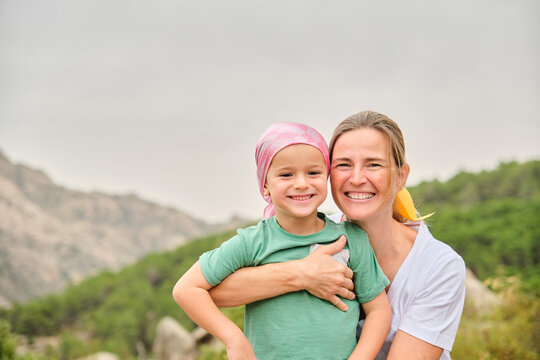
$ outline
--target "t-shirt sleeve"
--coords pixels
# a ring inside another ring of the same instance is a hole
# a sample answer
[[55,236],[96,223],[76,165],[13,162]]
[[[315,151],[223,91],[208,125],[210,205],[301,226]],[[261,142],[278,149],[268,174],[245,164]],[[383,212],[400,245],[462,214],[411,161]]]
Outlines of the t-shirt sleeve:
[[205,278],[211,286],[216,286],[229,275],[242,267],[250,265],[248,250],[248,244],[244,235],[244,233],[239,231],[237,235],[221,244],[220,247],[204,253],[200,256],[199,260],[202,272]]
[[465,264],[460,256],[451,251],[439,258],[429,269],[425,269],[423,280],[418,283],[417,293],[407,311],[402,316],[399,329],[426,342],[450,351],[453,345],[462,313],[465,295]]
[[348,226],[347,237],[351,252],[350,261],[350,266],[354,274],[354,279],[355,291],[357,298],[360,303],[365,303],[372,300],[383,291],[390,282],[380,267],[378,263],[366,233],[361,229],[355,225]]

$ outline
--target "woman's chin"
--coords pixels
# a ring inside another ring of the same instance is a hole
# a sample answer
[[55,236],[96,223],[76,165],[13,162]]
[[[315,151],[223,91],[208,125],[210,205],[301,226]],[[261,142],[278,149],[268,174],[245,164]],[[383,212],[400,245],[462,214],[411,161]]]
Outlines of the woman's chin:
[[357,209],[357,207],[346,206],[342,206],[341,208],[340,206],[341,211],[346,215],[349,220],[353,222],[366,220],[369,216],[370,212],[368,212],[361,210]]

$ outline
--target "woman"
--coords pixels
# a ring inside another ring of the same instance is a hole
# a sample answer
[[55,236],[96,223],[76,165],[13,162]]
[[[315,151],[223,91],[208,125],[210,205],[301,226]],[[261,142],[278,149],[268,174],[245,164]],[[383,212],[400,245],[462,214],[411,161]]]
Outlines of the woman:
[[[410,168],[405,161],[404,142],[398,125],[383,114],[367,111],[352,115],[337,126],[330,143],[331,171],[330,177],[333,199],[344,214],[336,214],[333,220],[342,221],[346,218],[364,229],[367,233],[379,264],[391,283],[387,291],[392,310],[392,323],[390,331],[377,359],[450,359],[449,353],[455,338],[464,302],[465,267],[462,259],[448,246],[434,239],[423,222],[411,222],[394,213],[393,204],[397,192],[404,187]],[[218,306],[236,306],[293,291],[306,290],[315,295],[331,302],[342,310],[346,310],[346,306],[338,296],[350,299],[354,297],[350,270],[332,259],[331,255],[339,251],[345,245],[342,240],[325,247],[321,247],[304,259],[282,263],[242,269],[231,275],[210,293]],[[362,319],[359,323],[359,332],[363,324]]]

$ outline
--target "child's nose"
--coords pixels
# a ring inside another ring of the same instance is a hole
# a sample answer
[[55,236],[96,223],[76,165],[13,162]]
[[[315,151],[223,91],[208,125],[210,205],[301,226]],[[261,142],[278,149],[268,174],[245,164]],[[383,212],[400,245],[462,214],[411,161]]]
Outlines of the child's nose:
[[295,183],[295,187],[298,188],[304,188],[308,186],[308,184],[307,179],[303,176],[298,176],[296,179]]

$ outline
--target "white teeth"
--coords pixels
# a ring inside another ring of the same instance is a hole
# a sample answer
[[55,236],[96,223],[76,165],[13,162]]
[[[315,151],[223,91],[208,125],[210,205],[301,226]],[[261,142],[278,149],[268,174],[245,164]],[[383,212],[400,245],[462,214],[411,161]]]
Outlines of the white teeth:
[[346,196],[352,199],[360,200],[364,200],[369,199],[374,197],[374,194],[358,193],[346,193]]
[[309,199],[313,196],[311,195],[306,195],[304,196],[292,196],[290,197],[294,200],[298,200],[300,201]]

